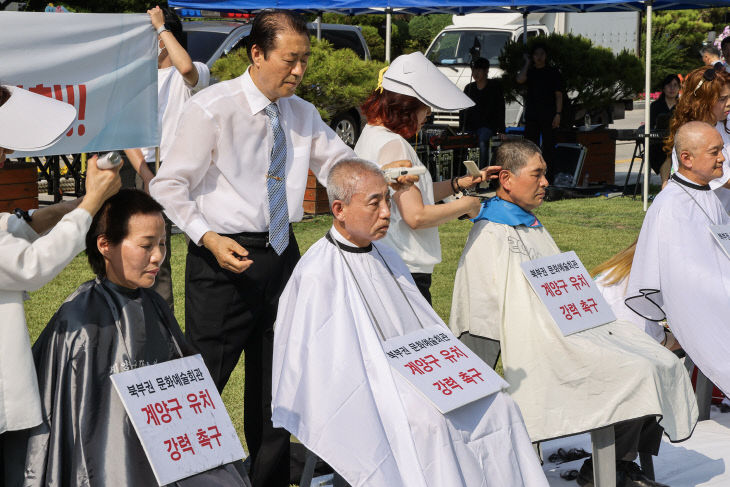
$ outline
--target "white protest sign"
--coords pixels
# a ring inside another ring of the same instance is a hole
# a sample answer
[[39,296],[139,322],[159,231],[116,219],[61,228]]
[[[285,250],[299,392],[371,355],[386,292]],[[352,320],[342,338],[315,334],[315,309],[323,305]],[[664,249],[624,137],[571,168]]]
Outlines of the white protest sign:
[[540,298],[565,336],[617,320],[615,316],[591,277],[574,251],[559,254],[522,263],[522,270],[534,290]]
[[483,361],[464,345],[447,329],[440,327],[429,327],[389,339],[383,345],[389,364],[402,375],[413,385],[444,414],[455,409],[508,387],[508,384]]
[[68,131],[57,143],[46,149],[36,152],[16,152],[13,157],[65,154],[114,150],[160,145],[157,114],[157,36],[147,14],[108,14],[24,12],[0,12],[0,45],[2,49],[2,61],[0,65],[0,81],[4,84],[11,84],[73,105],[77,110],[77,118]]
[[713,236],[725,253],[728,258],[730,258],[730,224],[723,225],[710,225],[709,228]]
[[159,485],[165,485],[224,464],[244,458],[246,455],[216,387],[200,355],[173,360],[112,375],[111,378],[138,435]]

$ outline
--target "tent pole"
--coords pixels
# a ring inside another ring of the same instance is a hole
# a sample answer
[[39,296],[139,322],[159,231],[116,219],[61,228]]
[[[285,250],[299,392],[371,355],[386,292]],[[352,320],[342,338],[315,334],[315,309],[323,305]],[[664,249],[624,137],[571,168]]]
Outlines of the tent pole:
[[392,11],[389,7],[386,11],[386,28],[385,51],[385,59],[386,63],[390,63],[391,59],[391,32],[392,28],[391,21],[392,23],[391,13]]
[[318,12],[317,16],[315,21],[317,25],[316,36],[317,40],[321,42],[321,27],[322,17],[321,13]]
[[525,45],[527,45],[527,22],[528,14],[527,10],[524,10],[522,14],[523,20],[523,33],[522,37],[524,46]]
[[650,123],[650,101],[651,71],[651,56],[652,22],[652,0],[647,0],[646,5],[646,51],[645,74],[645,106],[644,129],[644,162],[643,167],[644,171],[643,192],[643,209],[647,212],[648,204],[649,182],[650,175],[649,158],[649,135],[651,130]]

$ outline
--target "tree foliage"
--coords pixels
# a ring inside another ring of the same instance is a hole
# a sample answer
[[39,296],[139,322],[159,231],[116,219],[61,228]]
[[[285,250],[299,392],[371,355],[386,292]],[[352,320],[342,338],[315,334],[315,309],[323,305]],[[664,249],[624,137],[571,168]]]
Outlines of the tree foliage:
[[414,46],[417,50],[424,51],[427,49],[431,42],[442,29],[447,26],[452,24],[452,16],[447,14],[435,14],[433,15],[416,16],[412,18],[408,24],[408,31],[410,38],[414,42]]
[[593,46],[590,40],[579,36],[552,34],[528,40],[527,48],[520,42],[509,41],[505,46],[499,58],[500,66],[504,71],[503,85],[505,97],[508,101],[515,101],[523,92],[524,86],[516,84],[516,76],[524,64],[524,56],[535,42],[545,43],[549,55],[549,62],[560,70],[565,84],[565,92],[573,105],[579,104],[590,111],[600,110],[608,107],[615,101],[634,96],[643,87],[643,65],[637,57],[625,51],[616,56],[607,48]]
[[[69,0],[71,1],[53,2],[56,5],[62,5],[73,12],[106,13],[144,13],[150,8],[156,5],[164,6],[168,2],[161,2],[155,3],[150,0]],[[28,0],[26,6],[26,11],[43,11],[50,0]]]
[[[400,55],[416,51],[425,51],[440,30],[452,23],[452,16],[445,14],[434,14],[421,16],[401,15],[392,15],[391,47],[391,60]],[[360,25],[373,59],[380,60],[385,60],[385,27],[386,19],[385,15],[368,15],[350,16],[333,13],[324,13],[322,19],[324,23],[330,23],[354,25]]]
[[[318,41],[312,37],[311,42],[311,54],[305,75],[297,91],[297,95],[313,104],[318,109],[324,121],[329,122],[335,114],[352,107],[361,105],[377,85],[378,73],[385,63],[374,61],[363,61],[351,49],[334,49],[331,43],[325,40]],[[237,49],[218,60],[213,66],[211,74],[222,81],[234,78],[243,74],[250,62],[244,49]]]
[[[699,53],[700,48],[707,37],[707,33],[714,27],[711,19],[716,16],[710,13],[713,9],[687,10],[657,11],[652,14],[652,63],[651,68],[652,90],[659,90],[664,77],[670,74],[684,74],[698,67],[702,64]],[[645,59],[646,32],[642,32],[641,59]]]

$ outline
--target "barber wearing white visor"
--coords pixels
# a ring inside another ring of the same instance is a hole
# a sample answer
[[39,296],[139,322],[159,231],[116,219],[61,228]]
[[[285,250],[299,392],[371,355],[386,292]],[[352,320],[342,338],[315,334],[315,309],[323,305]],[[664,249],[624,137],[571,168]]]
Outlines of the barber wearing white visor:
[[[13,213],[0,213],[0,335],[0,485],[19,485],[23,480],[4,478],[10,469],[4,465],[24,460],[16,457],[24,453],[4,446],[22,431],[40,424],[42,420],[37,382],[23,306],[25,292],[38,289],[53,279],[85,247],[84,240],[94,215],[106,199],[118,191],[121,185],[117,169],[99,170],[95,163],[97,158],[91,158],[88,165],[86,180],[86,196],[75,201],[63,202],[30,212],[17,210]],[[5,164],[6,156],[16,151],[37,152],[50,147],[62,137],[77,117],[75,108],[71,105],[9,85],[0,85],[0,168]]]
[[[424,166],[407,140],[416,135],[425,122],[432,108],[444,111],[456,111],[473,106],[474,102],[459,89],[419,52],[400,56],[382,71],[378,86],[361,107],[368,121],[355,147],[358,157],[376,162],[380,166],[396,162],[410,162],[415,168]],[[435,265],[441,261],[441,250],[437,226],[465,215],[473,218],[479,213],[481,202],[477,197],[464,197],[441,204],[436,203],[497,175],[500,168],[495,165],[481,170],[479,177],[465,176],[435,183],[427,172],[413,185],[391,194],[396,207],[392,209],[389,232],[382,241],[393,247],[407,265],[418,288],[430,303],[431,274]]]

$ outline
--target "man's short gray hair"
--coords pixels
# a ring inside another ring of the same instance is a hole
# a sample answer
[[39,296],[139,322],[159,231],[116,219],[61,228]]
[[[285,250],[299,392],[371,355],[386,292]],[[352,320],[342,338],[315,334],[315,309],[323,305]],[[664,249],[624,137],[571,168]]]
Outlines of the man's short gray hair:
[[541,154],[540,148],[530,140],[525,139],[521,140],[506,142],[500,145],[497,149],[495,157],[495,164],[501,166],[503,170],[507,170],[517,175],[521,169],[527,164],[528,160],[536,154]]
[[348,158],[337,162],[330,171],[327,180],[327,193],[330,207],[335,200],[339,200],[348,205],[357,190],[363,175],[368,174],[372,174],[381,177],[385,181],[384,175],[378,166],[371,162],[363,159],[355,158]]

